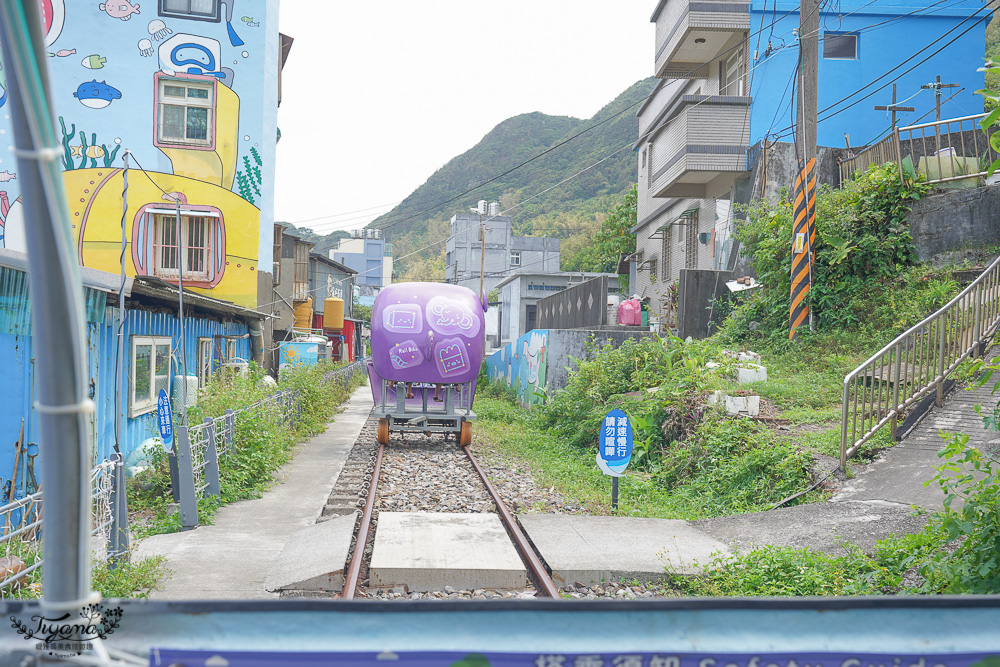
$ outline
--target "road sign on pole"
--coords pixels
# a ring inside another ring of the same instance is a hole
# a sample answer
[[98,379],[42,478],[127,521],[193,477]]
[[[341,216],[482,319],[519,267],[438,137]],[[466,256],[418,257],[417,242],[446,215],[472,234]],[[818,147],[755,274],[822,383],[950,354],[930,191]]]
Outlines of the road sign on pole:
[[157,421],[164,449],[168,451],[171,449],[173,441],[173,421],[170,400],[165,390],[161,389],[159,393],[157,404]]
[[598,443],[598,449],[596,458],[599,468],[607,475],[612,477],[612,509],[617,511],[618,489],[618,478],[622,476],[631,459],[633,444],[633,429],[627,416],[621,409],[614,409],[607,414],[602,423]]

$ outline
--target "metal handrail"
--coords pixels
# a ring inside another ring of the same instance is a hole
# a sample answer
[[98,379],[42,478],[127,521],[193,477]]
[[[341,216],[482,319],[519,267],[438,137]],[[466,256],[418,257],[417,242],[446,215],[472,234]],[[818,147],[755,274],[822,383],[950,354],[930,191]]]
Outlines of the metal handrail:
[[979,113],[956,118],[938,121],[932,121],[925,123],[916,124],[900,127],[899,130],[902,131],[920,129],[930,127],[937,125],[946,125],[950,123],[981,119],[989,114],[984,113]]
[[886,424],[890,424],[895,438],[899,416],[911,405],[934,390],[939,407],[943,400],[944,382],[949,373],[966,357],[977,354],[980,346],[1000,324],[1000,257],[972,283],[940,309],[903,333],[846,376],[844,380],[841,432],[840,465],[845,471],[847,459]]
[[1000,154],[993,148],[988,135],[983,135],[977,121],[987,117],[986,112],[961,117],[911,125],[899,128],[896,133],[898,149],[896,158],[902,178],[904,153],[911,158],[914,168],[924,173],[927,184],[948,183],[987,176],[984,166],[992,163]]
[[864,172],[874,164],[883,164],[888,162],[899,163],[900,159],[900,153],[898,132],[894,130],[885,139],[862,150],[852,157],[844,160],[840,163],[841,181],[842,183],[850,179],[855,173]]

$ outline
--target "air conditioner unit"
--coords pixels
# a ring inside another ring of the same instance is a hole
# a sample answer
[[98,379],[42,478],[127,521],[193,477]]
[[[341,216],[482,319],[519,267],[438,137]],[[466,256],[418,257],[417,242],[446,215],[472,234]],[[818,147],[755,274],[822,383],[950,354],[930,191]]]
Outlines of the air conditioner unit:
[[[185,407],[192,407],[197,403],[199,384],[199,379],[197,376],[187,375],[186,395],[187,401]],[[171,396],[171,400],[174,406],[180,406],[182,401],[182,386],[185,376],[179,375],[175,375],[173,379]]]
[[249,371],[249,363],[242,360],[237,361],[227,362],[222,364],[222,368],[226,369],[230,372],[244,376],[248,375]]

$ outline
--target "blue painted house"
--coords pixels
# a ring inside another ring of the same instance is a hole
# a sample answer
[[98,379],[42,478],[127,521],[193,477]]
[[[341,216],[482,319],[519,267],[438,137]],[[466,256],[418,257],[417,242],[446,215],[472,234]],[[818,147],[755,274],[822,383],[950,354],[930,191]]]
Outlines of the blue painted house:
[[[128,278],[83,267],[81,271],[84,290],[90,394],[97,407],[90,420],[94,462],[105,460],[114,451],[117,418],[121,420],[121,449],[127,458],[157,433],[155,406],[159,389],[166,389],[178,405],[183,359],[192,378],[188,385],[196,392],[213,372],[226,365],[237,366],[252,358],[252,343],[259,345],[263,315],[230,303],[185,291],[185,349],[180,349],[181,321],[178,317],[177,287],[153,278]],[[5,481],[14,477],[15,445],[23,429],[22,445],[38,442],[37,414],[32,407],[35,398],[33,360],[46,352],[33,344],[28,287],[28,261],[25,254],[0,248],[0,479]],[[19,457],[18,489],[24,494],[28,475],[28,457]],[[122,353],[119,357],[119,304],[123,302],[125,316],[122,331]]]
[[[638,111],[639,139],[635,145],[638,171],[637,251],[632,268],[631,291],[649,299],[653,310],[667,324],[673,318],[666,295],[683,269],[720,269],[730,264],[733,202],[759,196],[765,185],[773,190],[793,184],[755,181],[755,167],[769,160],[795,164],[792,131],[796,118],[799,0],[658,0],[650,18],[655,25],[654,72],[659,81]],[[891,115],[872,108],[892,104],[892,83],[897,86],[897,104],[916,108],[898,115],[899,126],[934,120],[935,92],[920,86],[940,80],[958,87],[943,89],[942,119],[983,113],[983,99],[973,93],[983,87],[985,31],[992,12],[980,0],[828,0],[821,4],[819,19],[818,145],[843,148],[847,134],[853,147],[870,144],[890,131]]]

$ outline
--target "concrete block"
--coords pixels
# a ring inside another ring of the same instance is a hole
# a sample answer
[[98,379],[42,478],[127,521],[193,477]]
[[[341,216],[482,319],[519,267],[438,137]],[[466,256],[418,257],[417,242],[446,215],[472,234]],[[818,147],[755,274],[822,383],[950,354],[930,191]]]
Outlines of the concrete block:
[[755,395],[743,396],[731,396],[720,390],[716,390],[709,395],[707,402],[711,406],[719,403],[723,404],[728,414],[733,415],[756,416],[759,414],[759,396]]
[[741,384],[746,384],[767,381],[768,376],[766,367],[753,363],[744,363],[736,369],[736,379]]
[[526,571],[497,514],[405,512],[380,512],[370,566],[370,585],[376,589],[406,585],[411,592],[440,591],[449,586],[457,590],[482,588],[521,589],[527,584]]
[[345,567],[357,518],[357,511],[348,515],[311,525],[291,536],[271,570],[265,582],[265,589],[269,591],[315,591],[338,592],[343,589]]
[[667,569],[683,574],[696,574],[709,565],[715,554],[729,555],[732,551],[724,544],[682,520],[552,514],[518,515],[519,521],[551,570],[556,585],[571,585],[578,581],[588,586],[624,577],[643,581],[656,580],[666,573]]

